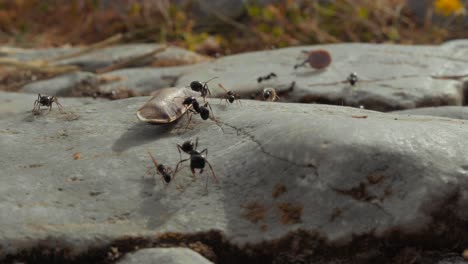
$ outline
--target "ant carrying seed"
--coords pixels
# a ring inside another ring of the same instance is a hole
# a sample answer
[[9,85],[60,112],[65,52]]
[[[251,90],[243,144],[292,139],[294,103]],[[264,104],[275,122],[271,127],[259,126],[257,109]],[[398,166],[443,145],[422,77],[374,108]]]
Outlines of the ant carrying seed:
[[318,70],[323,69],[327,67],[331,64],[332,59],[330,54],[328,51],[324,50],[316,50],[312,51],[301,51],[307,55],[307,58],[301,63],[294,65],[294,69],[300,68],[298,67],[303,67],[307,64],[308,64],[313,68]]
[[207,83],[214,79],[218,78],[219,77],[214,77],[204,82],[197,81],[193,81],[190,83],[190,87],[193,91],[200,92],[202,97],[203,97],[204,101],[206,101],[205,99],[208,94],[211,96],[211,93],[208,87]]
[[275,101],[280,98],[277,94],[275,89],[273,88],[266,88],[264,89],[263,90],[263,99],[266,101]]
[[34,105],[32,112],[36,114],[39,114],[40,112],[40,107],[43,106],[47,106],[49,107],[49,111],[47,112],[50,112],[52,108],[52,104],[55,102],[59,109],[59,111],[62,111],[62,105],[58,102],[58,98],[55,96],[50,96],[38,94],[38,98],[39,99],[35,100]]
[[273,73],[267,74],[269,75],[259,77],[257,78],[257,82],[260,83],[263,81],[265,81],[277,76],[276,74],[272,72]]
[[[200,105],[200,104],[195,97],[191,96],[187,97],[186,97],[182,103],[188,111],[186,111],[186,113],[190,113],[190,116],[186,127],[188,127],[191,121],[193,113],[194,114],[199,114],[200,116],[203,120],[208,120],[206,119],[210,118],[210,110],[213,112],[213,111],[209,103],[207,101],[204,105]],[[214,116],[215,115],[211,114],[211,119],[217,123],[218,125],[218,122]]]
[[171,168],[169,167],[167,167],[162,164],[158,164],[157,160],[154,157],[149,150],[147,151],[151,158],[153,162],[155,167],[158,174],[161,175],[163,181],[165,182],[166,186],[171,182],[172,178],[171,174],[173,174],[173,172]]
[[[198,137],[194,145],[192,141],[185,141],[182,145],[176,144],[180,155],[180,160],[175,169],[174,178],[178,171],[179,165],[186,161],[190,161],[190,166],[193,178],[195,178],[195,169],[200,169],[199,173],[202,174],[206,164],[208,164],[212,173],[212,176],[217,184],[218,180],[213,169],[211,165],[206,158],[208,154],[208,150],[206,148],[201,151],[197,151],[198,143]],[[181,150],[187,154],[191,157],[183,160],[182,161],[181,154]],[[206,182],[205,190],[207,188],[208,180]],[[204,152],[206,156],[203,155]]]
[[351,84],[349,85],[354,86],[358,81],[358,77],[356,73],[354,72],[353,72],[348,76],[347,81]]
[[218,84],[220,88],[221,88],[227,93],[224,96],[225,101],[227,102],[234,103],[232,102],[237,101],[239,104],[240,102],[240,95],[236,93],[235,93],[231,90],[227,90],[222,84]]

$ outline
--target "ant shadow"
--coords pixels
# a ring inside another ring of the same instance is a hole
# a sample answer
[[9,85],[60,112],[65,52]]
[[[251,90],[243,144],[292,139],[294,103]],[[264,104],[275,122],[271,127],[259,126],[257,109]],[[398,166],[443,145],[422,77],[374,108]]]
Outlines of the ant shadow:
[[306,72],[306,70],[295,70],[295,72],[293,74],[299,77],[309,77],[317,75],[324,73],[327,69],[313,69],[309,68]]
[[163,138],[169,137],[173,134],[169,133],[176,127],[177,122],[172,123],[164,125],[156,125],[145,123],[137,123],[131,127],[116,140],[111,149],[115,152],[123,152],[133,147],[134,147]]
[[[167,214],[169,209],[161,202],[167,194],[167,190],[166,189],[158,191],[156,186],[159,184],[164,184],[158,179],[159,175],[154,175],[150,176],[145,176],[138,180],[141,187],[140,196],[143,201],[138,209],[142,215],[147,215],[147,227],[153,229],[158,227],[164,224],[167,220],[168,215],[161,215],[163,214]],[[155,208],[159,208],[160,211],[155,211]]]

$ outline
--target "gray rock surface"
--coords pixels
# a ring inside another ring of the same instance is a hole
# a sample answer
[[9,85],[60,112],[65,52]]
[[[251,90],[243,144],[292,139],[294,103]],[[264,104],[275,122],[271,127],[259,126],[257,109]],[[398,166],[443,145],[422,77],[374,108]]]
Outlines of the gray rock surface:
[[109,79],[114,79],[117,81],[112,81],[107,84],[102,84],[99,90],[103,93],[108,93],[115,89],[123,88],[132,90],[136,95],[148,95],[155,90],[167,87],[172,87],[179,77],[188,72],[195,69],[199,65],[187,65],[189,66],[166,67],[148,68],[150,67],[142,68],[138,68],[124,69],[110,72],[105,74],[99,75],[100,78]]
[[[94,71],[98,69],[106,67],[117,62],[120,62],[152,51],[163,46],[158,44],[122,44],[104,48],[75,57],[56,61],[55,65],[75,65],[81,67],[83,71]],[[147,59],[130,66],[136,67],[149,65],[158,66],[172,66],[192,64],[211,60],[207,57],[181,48],[171,47],[165,51]],[[0,55],[6,57],[15,58],[23,61],[36,60],[49,60],[57,57],[75,53],[81,50],[77,47],[69,47],[42,49],[13,49],[7,46],[0,47]],[[5,50],[2,55],[2,48]]]
[[[15,118],[16,114],[24,114],[31,113],[33,106],[34,102],[37,98],[37,94],[27,94],[19,93],[1,92],[0,90],[0,119]],[[65,113],[69,106],[79,107],[104,101],[102,99],[82,98],[59,98],[59,102],[63,105]],[[56,105],[54,103],[52,111],[57,111]],[[47,109],[47,106],[42,108]]]
[[142,249],[135,252],[136,253],[127,254],[124,258],[117,262],[119,264],[154,264],[158,263],[165,264],[186,264],[190,263],[197,264],[206,264],[213,263],[208,260],[199,254],[189,249],[185,248],[154,248],[150,249]]
[[[272,87],[280,92],[281,101],[329,103],[338,105],[363,106],[367,109],[385,111],[407,109],[427,106],[450,105],[461,105],[464,101],[464,80],[455,76],[467,75],[468,69],[468,60],[463,59],[463,54],[468,53],[468,41],[460,41],[440,46],[417,46],[361,44],[344,44],[309,46],[289,48],[267,51],[254,52],[224,57],[213,62],[201,65],[194,71],[181,77],[175,85],[180,86],[188,85],[193,80],[204,81],[216,76],[220,78],[208,83],[213,95],[220,97],[225,92],[217,87],[217,82],[223,83],[226,88],[231,89],[245,97],[258,93],[265,87]],[[293,66],[297,63],[302,50],[314,50],[325,49],[331,53],[332,63],[327,69],[319,71],[310,68],[300,68],[294,71]],[[361,80],[353,87],[345,81],[351,72],[356,72]],[[279,77],[258,83],[256,78],[267,75],[272,72]],[[287,92],[294,81],[293,91]]]
[[38,93],[50,95],[65,96],[90,96],[99,90],[99,79],[95,74],[86,72],[74,72],[55,77],[50,79],[38,81],[28,84],[24,86],[20,89],[21,92],[32,93],[38,94]]
[[[156,126],[138,122],[134,113],[149,97],[141,97],[79,107],[68,107],[68,111],[80,117],[74,120],[63,119],[61,114],[54,111],[47,115],[33,116],[29,113],[20,113],[0,122],[0,144],[5,151],[0,151],[0,224],[0,259],[12,254],[19,259],[38,249],[53,249],[66,255],[81,256],[91,249],[117,248],[121,252],[134,250],[144,240],[174,246],[200,240],[213,250],[218,257],[231,257],[233,261],[263,257],[272,262],[297,256],[309,263],[315,260],[347,259],[343,252],[353,252],[353,259],[359,262],[383,256],[388,263],[393,263],[383,251],[391,252],[412,245],[432,251],[452,249],[467,244],[468,168],[468,125],[465,121],[445,118],[395,115],[337,106],[273,103],[244,100],[241,106],[211,104],[220,126],[210,120],[204,121],[196,114],[192,119],[193,129],[177,129],[173,126]],[[199,137],[198,150],[209,149],[208,158],[220,182],[215,184],[207,167],[202,175],[192,179],[189,167],[183,166],[172,183],[165,188],[159,175],[154,175],[154,167],[147,153],[149,149],[159,162],[173,168],[180,159],[176,145]],[[184,120],[175,126],[186,126]]]
[[468,120],[468,107],[458,106],[442,106],[440,107],[429,107],[412,109],[397,111],[392,112],[392,113],[404,115],[416,115],[435,116],[451,118],[455,119],[459,119]]
[[[86,71],[92,71],[109,66],[115,63],[147,53],[163,46],[158,44],[127,44],[113,46],[102,49],[76,57],[59,61],[55,64],[60,65],[75,65],[80,67]],[[180,48],[171,47],[165,51],[147,59],[132,65],[134,67],[144,66],[150,64],[154,64],[160,66],[172,66],[184,64],[191,64],[206,61],[206,57],[197,54]]]
[[6,57],[10,57],[15,58],[22,61],[45,60],[72,53],[79,51],[79,48],[66,46],[62,47],[53,48],[37,49],[27,49],[19,48],[8,46],[0,46],[0,56]]

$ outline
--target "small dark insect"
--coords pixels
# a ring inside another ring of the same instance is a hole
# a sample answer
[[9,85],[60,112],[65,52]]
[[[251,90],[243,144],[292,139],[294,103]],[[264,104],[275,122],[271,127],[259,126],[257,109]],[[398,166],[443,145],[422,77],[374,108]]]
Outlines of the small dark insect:
[[259,77],[257,78],[257,82],[260,83],[263,81],[268,80],[274,77],[278,77],[277,76],[276,74],[272,72],[273,73],[267,74],[269,75]]
[[354,72],[352,73],[348,76],[347,81],[351,84],[349,85],[354,86],[358,81],[358,77],[356,73]]
[[276,92],[277,91],[273,88],[267,88],[263,89],[263,97],[265,101],[277,101],[275,100],[280,99]]
[[50,96],[38,94],[38,99],[34,101],[34,106],[32,112],[38,114],[40,111],[40,107],[43,106],[48,106],[49,108],[49,112],[50,112],[52,108],[52,104],[55,102],[59,109],[59,111],[62,111],[62,105],[58,102],[58,98],[55,96]]
[[330,54],[328,51],[324,50],[315,50],[313,51],[303,51],[307,56],[307,58],[301,63],[294,65],[294,69],[305,66],[307,64],[309,64],[312,68],[317,69],[323,69],[327,67],[331,64],[332,59]]
[[211,93],[208,87],[207,83],[214,79],[218,78],[219,77],[215,77],[213,78],[212,78],[207,81],[203,82],[197,81],[193,81],[190,83],[190,87],[193,91],[200,92],[205,102],[205,99],[208,94],[211,96]]
[[192,105],[192,109],[187,109],[191,112],[197,114],[197,113],[200,114],[200,115],[203,120],[207,120],[210,116],[210,112],[207,107],[209,107],[211,111],[213,111],[211,107],[207,101],[202,107],[196,99],[196,98],[192,96],[193,97],[188,97],[181,103],[187,108],[191,107]]
[[235,93],[231,90],[227,90],[222,84],[218,84],[220,88],[221,88],[227,93],[224,95],[224,99],[227,101],[225,102],[230,101],[228,102],[233,103],[235,101],[239,102],[240,104],[240,95],[236,93]]
[[[200,115],[203,120],[208,120],[206,119],[210,118],[210,110],[213,112],[213,111],[209,103],[207,101],[204,105],[200,105],[200,104],[195,97],[191,96],[190,97],[186,97],[182,103],[185,107],[185,108],[189,110],[186,112],[191,114],[190,115],[187,125],[188,128],[192,118],[192,114],[200,114]],[[212,113],[212,117],[211,119],[217,123],[219,122],[216,119]],[[208,108],[210,109],[209,111]]]
[[[199,173],[202,174],[207,163],[212,173],[212,175],[216,183],[218,182],[218,178],[216,176],[211,164],[210,164],[206,158],[208,154],[208,150],[206,148],[201,151],[197,151],[198,143],[198,138],[196,138],[195,144],[191,141],[186,141],[181,145],[177,144],[177,146],[180,156],[181,157],[181,150],[186,154],[190,155],[190,158],[184,159],[182,161],[182,157],[180,160],[175,169],[174,178],[178,171],[179,165],[186,161],[190,160],[190,166],[193,178],[195,176],[195,169],[200,169]],[[206,190],[208,181],[206,181]],[[203,155],[204,152],[206,156]]]
[[160,174],[163,180],[166,184],[166,185],[170,183],[172,179],[171,173],[172,174],[174,173],[170,167],[167,167],[162,164],[158,164],[157,160],[154,157],[148,149],[148,154],[149,154],[153,162],[158,174]]

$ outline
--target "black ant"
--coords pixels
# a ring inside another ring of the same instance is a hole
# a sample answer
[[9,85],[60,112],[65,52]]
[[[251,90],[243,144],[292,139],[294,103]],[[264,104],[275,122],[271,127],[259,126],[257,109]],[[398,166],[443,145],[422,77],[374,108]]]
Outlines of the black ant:
[[49,112],[51,111],[52,107],[52,103],[56,103],[60,111],[62,111],[62,105],[58,102],[58,98],[55,96],[50,96],[38,94],[38,98],[39,99],[35,100],[34,105],[32,112],[35,113],[39,114],[40,112],[40,106],[48,106],[49,108]]
[[354,72],[353,72],[348,76],[347,81],[351,84],[349,85],[354,86],[358,81],[358,77],[356,73]]
[[157,160],[154,157],[150,152],[148,149],[148,154],[149,154],[153,162],[158,174],[160,174],[166,185],[170,183],[172,179],[171,173],[172,174],[174,173],[170,167],[167,167],[162,164],[158,164]]
[[[191,113],[188,121],[187,126],[188,127],[190,123],[192,118],[192,114],[200,114],[200,115],[203,120],[208,120],[206,119],[210,118],[210,110],[213,112],[213,111],[209,103],[207,101],[204,105],[200,105],[200,104],[195,97],[191,96],[190,97],[186,97],[182,103],[186,108],[189,108],[187,112],[187,113]],[[211,119],[218,123],[218,122],[212,113],[212,117]],[[192,108],[188,107],[192,106]],[[208,108],[210,109],[209,111]]]
[[257,82],[260,83],[263,81],[268,80],[274,77],[278,77],[277,76],[276,74],[272,72],[273,73],[271,73],[267,75],[262,77],[262,76],[257,78]]
[[275,101],[280,98],[277,94],[275,89],[273,88],[265,88],[263,91],[263,97],[265,101]]
[[[206,158],[208,154],[207,147],[201,151],[197,151],[198,143],[198,137],[194,145],[192,141],[186,141],[181,145],[177,144],[177,146],[181,159],[177,165],[175,170],[174,179],[176,174],[177,174],[179,165],[184,162],[190,160],[190,166],[193,178],[195,175],[195,169],[200,169],[199,173],[202,174],[205,167],[205,164],[208,164],[212,173],[212,175],[216,183],[218,182],[218,178],[216,176],[211,164],[210,164]],[[185,153],[190,155],[190,158],[182,160],[181,155],[181,149]],[[207,180],[206,182],[205,190],[207,187]],[[206,156],[203,155],[204,152]]]
[[207,107],[209,107],[211,111],[213,111],[211,107],[207,101],[204,105],[200,106],[199,102],[197,101],[195,97],[191,96],[191,97],[184,98],[186,99],[181,103],[187,108],[191,106],[192,106],[193,109],[189,109],[192,113],[196,113],[200,114],[200,115],[203,120],[207,120],[209,118],[210,114],[210,112]]
[[237,102],[241,103],[240,102],[240,95],[230,90],[228,90],[221,84],[217,84],[227,93],[224,95],[224,99],[225,99],[227,103],[228,100],[231,104],[232,103],[237,100]]
[[215,77],[213,78],[212,78],[207,81],[203,82],[197,81],[193,81],[190,83],[190,87],[193,91],[200,92],[205,102],[205,99],[208,94],[211,96],[211,93],[208,87],[207,83],[214,79],[218,78],[219,77]]

